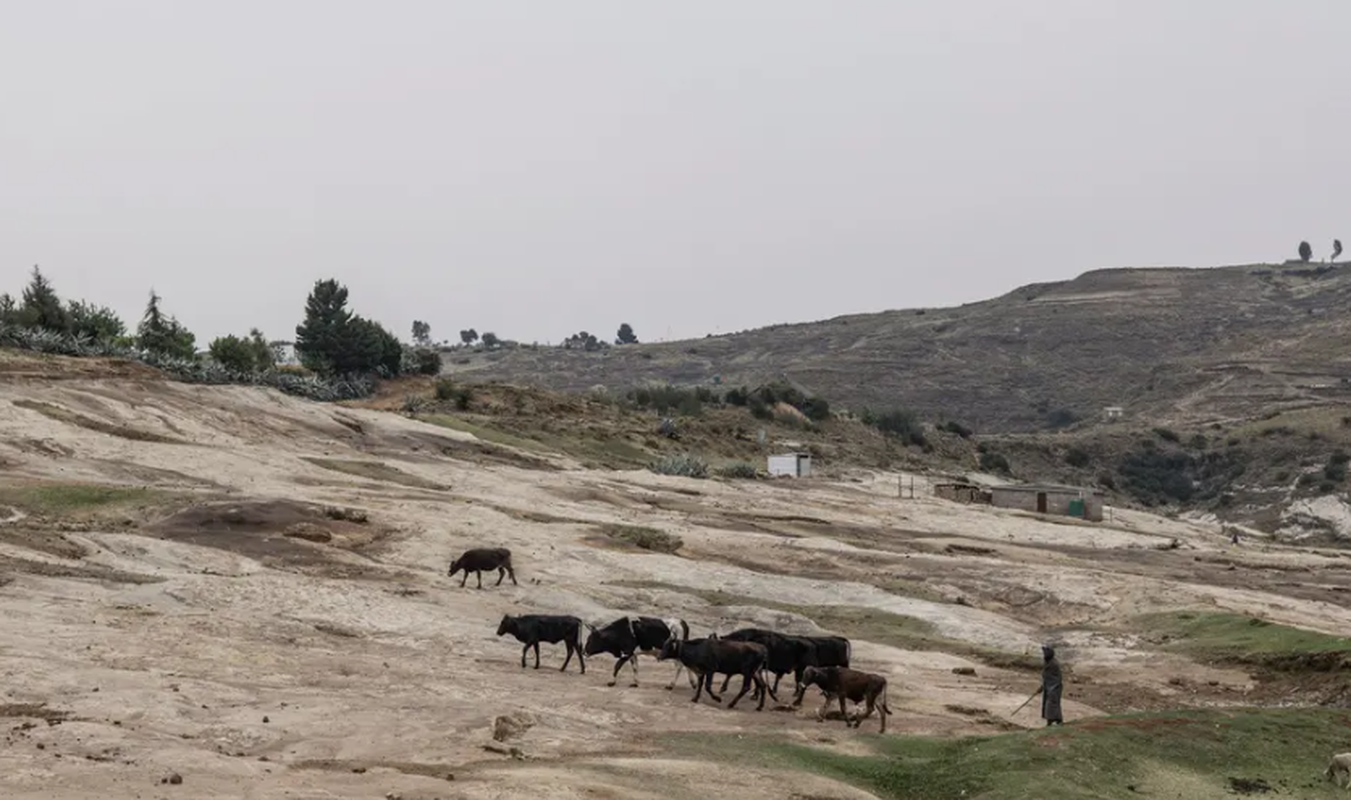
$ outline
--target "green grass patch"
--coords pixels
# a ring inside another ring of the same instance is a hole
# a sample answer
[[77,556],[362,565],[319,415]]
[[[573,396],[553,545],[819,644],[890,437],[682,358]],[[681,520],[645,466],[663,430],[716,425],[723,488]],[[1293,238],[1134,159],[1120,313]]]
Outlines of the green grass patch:
[[1342,656],[1351,655],[1351,639],[1275,623],[1253,617],[1233,613],[1176,611],[1147,615],[1136,620],[1139,630],[1166,637],[1165,647],[1213,659],[1263,663],[1285,659],[1329,654]]
[[[1063,727],[957,739],[942,739],[849,732],[838,722],[837,736],[868,743],[872,754],[847,755],[794,743],[773,735],[682,733],[662,739],[673,754],[729,763],[749,763],[816,774],[871,791],[881,797],[911,800],[945,800],[962,797],[983,800],[1090,800],[1148,797],[1221,798],[1250,793],[1289,797],[1342,797],[1346,795],[1320,775],[1332,753],[1342,752],[1351,733],[1351,714],[1336,709],[1229,709],[1140,714],[1082,720]],[[893,698],[892,710],[905,714]]]
[[595,527],[611,539],[633,545],[646,550],[673,555],[683,544],[681,537],[653,528],[645,526],[606,523]]
[[619,438],[593,438],[546,434],[526,436],[501,430],[486,424],[447,414],[419,415],[419,420],[473,435],[486,442],[510,447],[530,452],[548,454],[560,454],[605,467],[634,467],[646,464],[650,455],[641,448]]
[[45,516],[56,516],[83,511],[106,509],[110,507],[145,504],[160,498],[160,493],[145,488],[103,485],[65,484],[47,484],[33,486],[0,488],[0,505],[11,506],[27,513]]
[[542,448],[540,442],[513,435],[487,426],[477,424],[457,416],[445,414],[418,415],[418,420],[465,433],[469,433],[486,442],[507,446],[533,452],[540,452]]
[[851,639],[862,640],[909,650],[942,652],[968,657],[999,668],[1040,671],[1041,654],[1027,655],[998,650],[942,636],[931,623],[921,619],[870,608],[844,605],[806,606],[781,603],[714,590],[704,590],[658,582],[633,581],[616,584],[641,588],[660,588],[696,596],[715,606],[752,606],[791,613],[811,619],[819,627]]
[[309,457],[304,457],[305,461],[329,470],[363,478],[394,483],[416,488],[436,490],[444,490],[448,487],[405,472],[381,462]]

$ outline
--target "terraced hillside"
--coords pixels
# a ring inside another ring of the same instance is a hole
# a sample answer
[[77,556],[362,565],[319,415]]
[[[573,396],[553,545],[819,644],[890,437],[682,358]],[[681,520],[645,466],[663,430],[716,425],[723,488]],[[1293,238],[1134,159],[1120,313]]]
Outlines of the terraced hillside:
[[[1343,554],[1251,538],[1234,548],[1217,529],[1116,508],[1103,525],[949,503],[926,496],[897,500],[895,474],[858,469],[808,481],[701,480],[589,467],[538,438],[486,441],[464,431],[365,407],[308,403],[266,389],[175,384],[124,365],[0,353],[0,720],[0,794],[7,798],[251,797],[554,798],[1020,798],[1052,779],[1061,798],[1224,797],[1268,787],[1284,796],[1341,797],[1318,773],[1351,733],[1346,675],[1351,564]],[[673,670],[644,659],[639,686],[606,687],[613,661],[600,655],[560,673],[561,648],[543,648],[544,669],[521,669],[519,643],[493,635],[502,614],[571,613],[597,624],[627,613],[685,617],[696,636],[748,625],[850,636],[856,667],[888,676],[893,716],[885,736],[817,718],[818,696],[801,706],[691,703],[689,687],[664,688]],[[1033,711],[1012,712],[1038,684],[1036,645],[1054,639],[1068,667],[1067,726],[1046,732]],[[476,589],[444,576],[449,558],[473,544],[511,547],[520,583]]]
[[785,377],[845,408],[908,406],[930,419],[954,417],[982,432],[1029,432],[1076,418],[1097,418],[1105,406],[1122,405],[1131,419],[1187,424],[1254,416],[1285,408],[1347,401],[1351,364],[1351,265],[1301,267],[1255,265],[1209,269],[1109,269],[1089,272],[1073,280],[1027,286],[997,298],[956,308],[899,310],[772,327],[692,341],[617,347],[595,353],[544,347],[446,355],[446,369],[454,373],[579,391],[598,384],[623,389],[642,382],[708,383],[718,376],[727,384],[752,384]]

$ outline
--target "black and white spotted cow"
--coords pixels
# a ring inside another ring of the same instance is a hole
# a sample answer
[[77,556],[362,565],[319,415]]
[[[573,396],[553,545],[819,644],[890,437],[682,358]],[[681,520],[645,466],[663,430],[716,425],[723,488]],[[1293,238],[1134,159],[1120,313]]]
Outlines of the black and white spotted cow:
[[[584,646],[584,655],[591,656],[601,653],[608,653],[616,657],[612,679],[607,685],[612,686],[616,685],[618,673],[627,662],[633,673],[632,687],[638,686],[638,674],[637,657],[640,653],[656,657],[667,640],[675,639],[688,640],[689,628],[685,620],[637,616],[625,616],[599,628],[588,625],[590,631]],[[681,664],[672,680],[672,685],[682,669]],[[692,674],[689,680],[693,688],[694,682]]]

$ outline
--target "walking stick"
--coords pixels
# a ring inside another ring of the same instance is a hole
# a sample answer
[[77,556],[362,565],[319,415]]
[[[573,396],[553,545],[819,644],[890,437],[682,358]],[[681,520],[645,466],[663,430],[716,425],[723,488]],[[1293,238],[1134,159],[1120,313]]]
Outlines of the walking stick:
[[1040,688],[1035,692],[1009,716],[1014,716],[1025,707],[1043,691]]

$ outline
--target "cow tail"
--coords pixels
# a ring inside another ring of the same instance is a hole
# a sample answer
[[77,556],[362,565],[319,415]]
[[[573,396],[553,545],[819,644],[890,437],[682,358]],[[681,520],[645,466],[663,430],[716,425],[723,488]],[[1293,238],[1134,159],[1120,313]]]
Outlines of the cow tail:
[[689,627],[687,622],[683,618],[679,620],[682,630],[682,641],[688,641],[689,637]]

